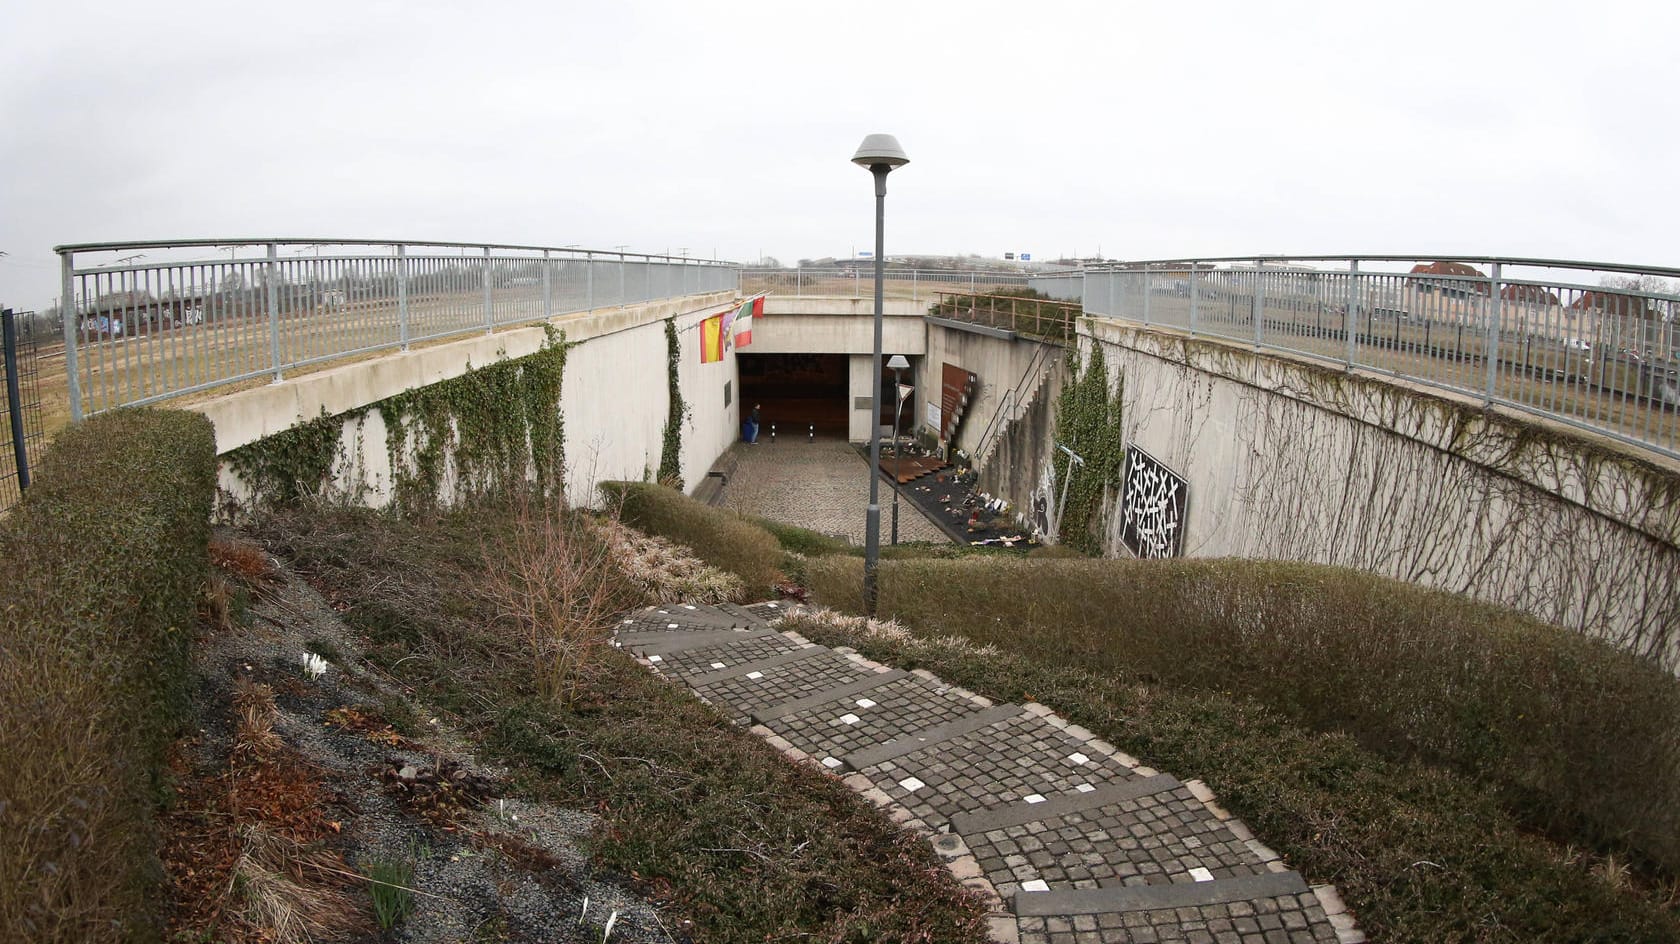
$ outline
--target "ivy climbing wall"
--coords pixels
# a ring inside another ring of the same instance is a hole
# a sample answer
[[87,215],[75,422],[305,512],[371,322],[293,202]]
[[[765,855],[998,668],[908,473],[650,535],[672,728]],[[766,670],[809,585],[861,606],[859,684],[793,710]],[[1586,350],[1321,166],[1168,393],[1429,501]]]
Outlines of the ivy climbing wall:
[[[1185,555],[1296,559],[1352,567],[1501,603],[1598,637],[1680,671],[1680,474],[1613,445],[1406,386],[1211,342],[1088,319],[1080,331],[1081,380],[1070,385],[1097,396],[1084,374],[1097,363],[1117,404],[1103,408],[1123,435],[1185,483],[1189,500],[1178,537]],[[1127,555],[1119,481],[1106,469],[1088,538],[1107,556]],[[1055,481],[1062,469],[1043,468],[1040,476]]]
[[217,424],[224,502],[232,515],[254,504],[316,498],[416,511],[525,482],[584,506],[598,502],[597,483],[608,479],[665,480],[682,487],[696,485],[737,435],[739,404],[725,404],[725,388],[738,386],[734,357],[702,366],[698,351],[698,322],[729,304],[726,296],[680,307],[666,305],[572,317],[385,357],[218,398],[198,406]]

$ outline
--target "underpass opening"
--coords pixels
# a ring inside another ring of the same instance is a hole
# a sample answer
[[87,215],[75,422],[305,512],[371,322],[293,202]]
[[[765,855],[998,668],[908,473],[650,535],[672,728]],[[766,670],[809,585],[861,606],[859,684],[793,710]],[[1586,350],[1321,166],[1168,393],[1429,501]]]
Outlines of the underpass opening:
[[849,357],[844,354],[756,354],[740,352],[737,356],[743,418],[757,405],[761,411],[761,441],[768,438],[773,424],[779,436],[806,436],[812,427],[818,437],[845,438],[848,433],[849,404],[848,399]]

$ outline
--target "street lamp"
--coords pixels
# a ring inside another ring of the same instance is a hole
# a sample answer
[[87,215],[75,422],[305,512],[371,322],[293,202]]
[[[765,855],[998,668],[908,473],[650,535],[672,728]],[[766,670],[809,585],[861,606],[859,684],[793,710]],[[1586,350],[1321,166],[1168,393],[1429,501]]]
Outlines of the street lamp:
[[900,440],[901,416],[906,389],[902,382],[902,371],[911,365],[902,354],[893,356],[885,365],[894,371],[896,392],[895,421],[893,425],[895,458],[893,503],[891,529],[891,544],[898,544],[899,501],[901,490],[901,473],[902,451]]
[[870,493],[866,519],[866,553],[864,571],[864,607],[867,615],[872,616],[876,613],[879,552],[880,511],[878,502],[879,456],[880,439],[878,397],[881,388],[884,281],[884,205],[887,175],[895,168],[908,163],[909,159],[895,138],[888,134],[869,134],[852,157],[853,162],[868,169],[874,178],[876,205],[876,234],[874,260],[875,286],[871,403],[872,407],[870,465]]

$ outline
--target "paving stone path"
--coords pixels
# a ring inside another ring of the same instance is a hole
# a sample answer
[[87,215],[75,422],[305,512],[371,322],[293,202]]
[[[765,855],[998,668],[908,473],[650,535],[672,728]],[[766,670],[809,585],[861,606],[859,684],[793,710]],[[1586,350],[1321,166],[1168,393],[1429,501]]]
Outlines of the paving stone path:
[[[810,443],[803,436],[783,437],[774,445],[762,437],[758,445],[737,443],[730,448],[738,463],[722,500],[726,507],[843,538],[861,546],[865,541],[865,511],[868,503],[869,463],[845,440],[819,438]],[[950,537],[907,499],[900,502],[900,540],[948,542]],[[881,542],[885,545],[889,536],[893,493],[889,482],[883,479],[879,488],[882,522]]]
[[849,649],[822,647],[770,624],[789,611],[780,603],[746,606],[663,605],[645,608],[623,617],[615,642],[796,760],[816,764],[844,780],[903,825],[927,837],[957,878],[990,898],[994,940],[1022,944],[1091,944],[1099,942],[1194,942],[1202,944],[1349,944],[1366,940],[1331,886],[1309,886],[1217,803],[1205,785],[1154,770],[1035,703],[999,705],[920,670],[907,672],[872,662]]

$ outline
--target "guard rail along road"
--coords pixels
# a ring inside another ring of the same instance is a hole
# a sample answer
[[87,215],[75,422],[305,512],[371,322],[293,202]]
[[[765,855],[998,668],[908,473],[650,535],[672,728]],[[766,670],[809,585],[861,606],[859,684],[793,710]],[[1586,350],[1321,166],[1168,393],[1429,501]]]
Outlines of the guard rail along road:
[[414,343],[589,310],[739,288],[739,268],[734,264],[678,257],[535,246],[323,238],[259,238],[81,244],[56,247],[62,262],[63,333],[71,419],[257,378],[279,380],[289,370],[351,355],[407,348]]
[[1182,259],[1113,263],[1086,268],[1082,295],[1086,312],[1254,345],[1256,349],[1300,354],[1451,391],[1556,420],[1680,459],[1680,269],[1523,258],[1373,255]]

